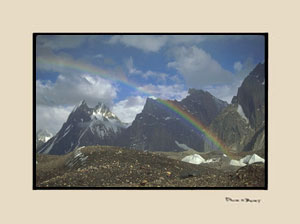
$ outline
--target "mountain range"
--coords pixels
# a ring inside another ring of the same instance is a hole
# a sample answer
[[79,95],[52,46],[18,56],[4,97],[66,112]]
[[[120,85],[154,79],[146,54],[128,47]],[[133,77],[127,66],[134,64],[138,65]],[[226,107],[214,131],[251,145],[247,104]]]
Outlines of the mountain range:
[[[193,149],[200,152],[207,151],[218,150],[205,136],[203,133],[197,130],[188,122],[172,110],[165,106],[157,99],[148,98],[141,113],[136,115],[135,119],[130,126],[120,121],[118,117],[110,111],[108,107],[102,103],[98,103],[94,108],[90,108],[84,100],[72,110],[67,120],[57,134],[48,141],[37,147],[37,152],[43,154],[66,154],[81,146],[98,145],[102,145],[119,146],[134,149],[152,151],[183,151],[189,149]],[[236,95],[230,104],[215,97],[206,91],[194,89],[189,89],[187,97],[180,101],[172,100],[167,101],[197,119],[220,139],[233,151],[247,151],[264,150],[265,144],[265,64],[258,64],[255,68],[243,81]]]

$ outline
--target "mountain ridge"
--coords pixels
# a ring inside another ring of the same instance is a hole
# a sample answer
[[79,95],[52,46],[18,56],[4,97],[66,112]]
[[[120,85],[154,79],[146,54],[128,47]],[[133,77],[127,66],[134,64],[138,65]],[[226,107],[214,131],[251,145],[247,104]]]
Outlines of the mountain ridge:
[[46,154],[65,154],[81,146],[92,145],[103,145],[101,144],[109,145],[113,143],[115,136],[125,128],[123,123],[120,121],[116,115],[112,113],[106,105],[102,103],[98,103],[94,108],[89,108],[85,100],[83,100],[75,107],[68,117],[67,120],[57,134],[51,138],[48,142],[42,145],[38,151],[39,153]]

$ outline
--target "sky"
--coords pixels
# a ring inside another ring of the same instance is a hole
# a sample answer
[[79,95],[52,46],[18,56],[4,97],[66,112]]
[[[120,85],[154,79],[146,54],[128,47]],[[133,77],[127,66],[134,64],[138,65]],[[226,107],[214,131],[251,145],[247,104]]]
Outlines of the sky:
[[265,40],[263,35],[115,35],[98,34],[100,35],[38,35],[36,39],[36,122],[37,130],[45,129],[54,134],[60,129],[75,106],[79,104],[81,100],[85,100],[90,107],[94,107],[98,102],[103,102],[118,116],[121,121],[129,123],[133,121],[136,115],[141,112],[148,96],[166,99],[180,100],[188,96],[188,88],[202,89],[208,91],[216,97],[230,103],[232,98],[236,93],[243,80],[256,65],[265,61]]

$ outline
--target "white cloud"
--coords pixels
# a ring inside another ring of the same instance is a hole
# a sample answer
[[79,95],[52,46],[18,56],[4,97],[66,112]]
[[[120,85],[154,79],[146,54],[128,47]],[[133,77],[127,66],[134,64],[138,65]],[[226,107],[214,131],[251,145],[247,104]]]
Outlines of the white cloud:
[[134,66],[134,62],[132,57],[130,57],[125,63],[127,69],[129,73],[129,75],[139,75],[145,79],[146,80],[150,79],[148,78],[153,78],[160,82],[166,82],[166,81],[169,76],[168,74],[160,72],[157,72],[149,70],[145,72],[142,71],[138,69]]
[[238,62],[235,62],[233,68],[234,66],[234,70],[238,72],[242,70],[243,67],[241,62],[240,61],[236,61]]
[[122,122],[131,123],[135,118],[135,116],[143,110],[144,105],[147,99],[140,96],[131,96],[124,100],[120,101],[113,106],[112,108],[112,112],[116,114]]
[[212,85],[204,87],[204,89],[208,91],[213,95],[218,98],[226,101],[231,104],[232,97],[237,95],[238,88],[240,87],[242,83],[246,76],[250,75],[249,74],[254,68],[256,66],[250,58],[243,63],[243,64],[239,62],[241,65],[238,66],[242,69],[238,70],[234,76],[234,80],[230,83],[222,85],[218,85],[212,86]]
[[164,99],[173,99],[180,100],[184,98],[188,95],[188,91],[184,89],[184,86],[182,85],[177,84],[173,85],[155,85],[150,84],[137,88],[141,91],[145,92],[149,95],[153,95],[152,96]]
[[215,41],[238,40],[243,38],[248,39],[254,39],[260,36],[234,35],[113,35],[108,41],[108,43],[113,44],[120,43],[128,47],[133,47],[142,50],[146,52],[158,52],[162,47],[167,46],[172,47],[180,45],[185,45],[185,46],[198,44],[198,43],[206,41]]
[[[97,75],[101,77],[117,80],[127,80],[127,78],[123,71],[119,67],[115,67],[112,69],[104,69],[101,67],[94,65],[90,63],[83,57],[78,59],[74,59],[70,54],[64,53],[54,53],[51,49],[47,48],[40,48],[37,51],[37,58],[36,65],[38,69],[45,71],[50,71],[57,72],[63,74],[78,74],[78,75],[82,74],[82,71],[91,71],[90,74]],[[103,58],[104,63],[111,65],[115,63],[112,59],[108,58]],[[98,54],[98,58],[102,57]]]
[[214,86],[208,86],[203,89],[209,92],[216,97],[220,99],[229,102],[227,103],[231,103],[232,98],[237,94],[237,91],[240,86],[242,82],[241,80],[239,81],[235,81],[234,83],[226,85]]
[[159,51],[162,46],[166,43],[168,37],[164,36],[142,35],[124,35],[122,36],[118,35],[114,35],[116,36],[112,36],[108,43],[114,44],[117,43],[121,43],[128,47],[134,47],[142,50],[146,52],[155,52]]
[[158,80],[159,81],[165,82],[166,80],[169,76],[168,74],[159,72],[156,72],[148,70],[147,72],[142,74],[143,78],[147,79],[152,78],[154,78]]
[[97,104],[100,101],[110,106],[113,100],[117,95],[117,88],[108,81],[98,76],[86,74],[80,75],[73,75],[59,75],[55,83],[49,81],[45,83],[38,80],[36,82],[36,103],[42,105],[74,105],[84,99],[86,100],[88,104],[93,105]]
[[127,63],[125,63],[128,70],[129,74],[133,75],[140,74],[143,72],[135,68],[134,64],[133,59],[131,56],[126,62]]
[[63,107],[65,106],[53,106],[41,105],[37,105],[36,110],[36,126],[37,130],[42,129],[46,129],[52,133],[52,134],[56,134],[62,126],[65,121],[66,121],[68,116],[72,110],[74,106]]
[[97,58],[101,58],[105,57],[101,54],[98,54],[93,57]]
[[222,66],[207,53],[203,50],[195,46],[190,47],[178,47],[172,50],[172,54],[175,59],[174,61],[168,63],[168,67],[176,69],[184,78],[188,87],[201,88],[208,85],[227,84],[233,81],[234,77],[232,73],[222,68]]
[[37,38],[37,43],[38,47],[42,47],[49,48],[53,50],[66,49],[70,48],[74,48],[79,47],[86,39],[87,41],[88,36],[82,35],[38,35]]
[[172,36],[168,36],[169,44],[175,44],[173,45],[180,44],[194,44],[199,43],[207,39],[208,38],[202,35],[170,35]]
[[119,43],[123,44],[128,47],[133,47],[142,50],[146,52],[157,52],[163,47],[167,45],[173,46],[171,45],[186,44],[195,44],[201,42],[206,39],[206,37],[202,35],[121,35],[116,35],[111,37],[108,43],[113,44]]

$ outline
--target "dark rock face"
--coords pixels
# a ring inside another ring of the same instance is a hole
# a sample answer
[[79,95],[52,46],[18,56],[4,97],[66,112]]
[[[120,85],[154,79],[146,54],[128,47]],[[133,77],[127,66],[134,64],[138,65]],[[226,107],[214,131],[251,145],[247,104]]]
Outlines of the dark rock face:
[[237,103],[241,105],[246,116],[249,120],[251,127],[256,130],[260,128],[264,124],[265,120],[265,64],[258,64],[254,70],[246,77],[241,86],[238,90],[237,97]]
[[212,121],[220,112],[220,111],[228,105],[225,101],[218,99],[206,91],[193,89],[189,89],[189,95],[179,103],[181,107],[185,110],[190,113],[202,123],[206,126],[208,126]]
[[[198,151],[204,151],[204,135],[196,129],[184,119],[159,101],[148,98],[144,107],[142,113],[138,114],[130,127],[122,133],[119,139],[119,145],[135,149],[139,149],[153,151],[181,151],[185,149],[192,148]],[[169,101],[179,107],[201,121],[203,124],[208,125],[227,104],[227,103],[216,98],[207,92],[200,90],[191,89],[188,96],[180,102],[176,101]]]
[[60,130],[56,135],[43,145],[42,145],[38,151],[38,153],[47,154],[65,154],[72,151],[76,148],[81,146],[96,145],[113,145],[116,138],[119,134],[124,128],[123,124],[104,104],[100,103],[94,108],[89,108],[84,100],[80,105],[74,108],[74,109]]
[[[245,118],[241,117],[237,110],[237,105],[231,104],[220,113],[213,121],[210,126],[210,130],[216,135],[224,142],[227,147],[235,151],[241,151],[245,145],[250,141],[251,137],[254,133],[254,131],[251,127],[249,123]],[[213,145],[206,141],[205,147],[205,151],[210,151],[211,149],[218,150]]]
[[[234,96],[232,100],[232,104],[222,111],[213,121],[210,126],[210,130],[220,138],[228,148],[234,151],[264,151],[265,147],[265,64],[258,64],[252,72],[246,77],[238,91],[237,96]],[[215,149],[211,144],[205,144],[205,148],[207,151]]]
[[265,125],[264,125],[258,130],[257,130],[248,143],[249,144],[246,144],[243,150],[245,151],[249,151],[253,150],[256,151],[260,151],[264,152],[265,150]]

